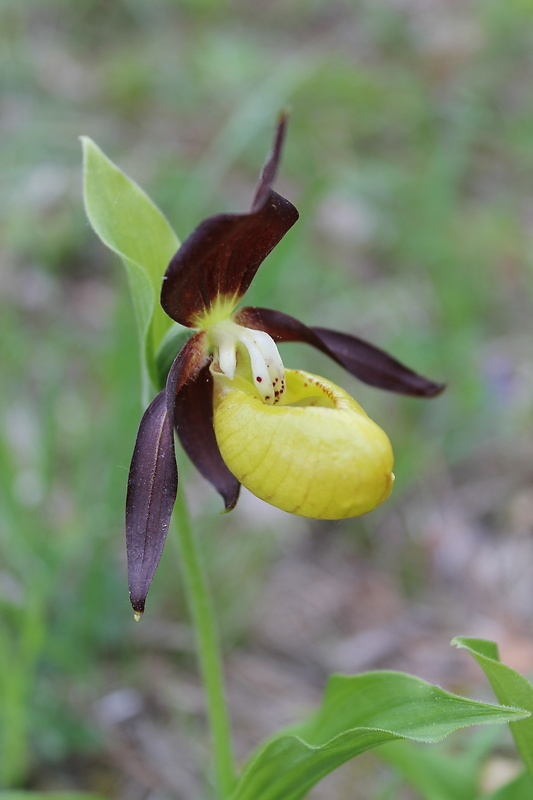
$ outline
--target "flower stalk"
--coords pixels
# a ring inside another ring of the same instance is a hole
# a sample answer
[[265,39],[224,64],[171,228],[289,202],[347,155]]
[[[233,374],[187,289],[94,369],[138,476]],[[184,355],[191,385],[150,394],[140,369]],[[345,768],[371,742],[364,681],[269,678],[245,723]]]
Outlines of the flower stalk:
[[225,800],[229,797],[236,781],[231,738],[231,731],[224,684],[221,651],[207,578],[203,566],[197,539],[195,535],[183,490],[177,496],[174,513],[175,525],[188,604],[195,634],[201,674],[206,698],[207,714],[212,739],[213,751],[214,778],[219,800]]

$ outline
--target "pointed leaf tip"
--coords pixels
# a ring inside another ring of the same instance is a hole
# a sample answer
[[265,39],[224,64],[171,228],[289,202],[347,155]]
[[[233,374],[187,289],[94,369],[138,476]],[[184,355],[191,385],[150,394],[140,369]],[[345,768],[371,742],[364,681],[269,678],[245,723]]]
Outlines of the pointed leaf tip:
[[456,731],[471,725],[515,721],[524,716],[524,712],[469,700],[452,694],[412,676],[401,673],[376,671],[352,677],[336,675],[330,679],[320,709],[306,721],[281,731],[259,748],[248,761],[231,800],[302,800],[314,784],[348,760],[380,745],[401,739],[419,742],[436,742]]
[[484,671],[500,703],[507,706],[517,706],[525,710],[523,719],[511,724],[511,731],[531,779],[533,778],[533,687],[526,677],[509,666],[501,662],[497,644],[489,640],[467,637],[457,637],[452,640],[452,644],[460,648],[466,649]]
[[165,217],[146,193],[113,162],[103,152],[89,137],[82,136],[84,200],[86,214],[96,234],[107,247],[121,258],[126,268],[132,294],[140,336],[143,368],[145,383],[149,375],[153,383],[157,383],[155,354],[171,323],[157,303],[163,273],[170,258],[179,246],[179,240]]

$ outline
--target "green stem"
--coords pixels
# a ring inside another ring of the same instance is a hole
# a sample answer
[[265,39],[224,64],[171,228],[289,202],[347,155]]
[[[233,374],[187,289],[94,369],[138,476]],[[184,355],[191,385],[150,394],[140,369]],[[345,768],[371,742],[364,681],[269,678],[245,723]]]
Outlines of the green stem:
[[209,589],[201,561],[197,540],[194,534],[183,490],[179,491],[175,509],[175,520],[189,606],[196,635],[200,667],[206,693],[207,711],[213,743],[215,777],[220,797],[225,799],[229,797],[235,783],[235,774],[232,750],[230,724],[225,695],[221,654]]

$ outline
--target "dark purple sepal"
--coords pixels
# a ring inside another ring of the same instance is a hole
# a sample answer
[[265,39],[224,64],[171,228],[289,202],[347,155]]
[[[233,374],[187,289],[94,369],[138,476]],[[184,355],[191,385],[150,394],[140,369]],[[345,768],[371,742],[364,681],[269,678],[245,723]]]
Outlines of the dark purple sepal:
[[307,327],[294,318],[280,312],[264,308],[244,307],[235,316],[235,321],[244,326],[265,331],[279,342],[302,342],[313,346],[329,356],[363,382],[382,389],[406,395],[430,398],[441,393],[446,386],[427,379],[408,368],[379,348],[357,337],[319,327]]
[[172,427],[167,414],[166,393],[162,390],[152,402],[142,417],[133,454],[129,475],[126,505],[126,535],[130,600],[135,613],[143,614],[146,597],[161,555],[167,534],[177,491],[178,480]]
[[213,381],[209,368],[211,357],[205,348],[206,336],[205,332],[198,332],[189,339],[176,358],[170,370],[167,380],[167,410],[186,453],[202,475],[207,479],[222,496],[226,510],[232,509],[237,502],[240,484],[228,469],[220,454],[213,427]]
[[266,162],[262,169],[251,207],[251,211],[255,211],[262,207],[268,199],[268,195],[277,173],[286,132],[287,118],[287,112],[283,112],[279,115],[272,150],[268,157]]
[[161,295],[161,304],[165,312],[174,320],[188,327],[200,327],[199,319],[219,299],[235,305],[245,293],[262,262],[298,219],[298,212],[290,202],[271,189],[279,161],[285,128],[286,116],[282,116],[277,127],[273,150],[262,171],[250,212],[242,214],[224,214],[212,216],[201,223],[183,243],[170,262],[164,277]]

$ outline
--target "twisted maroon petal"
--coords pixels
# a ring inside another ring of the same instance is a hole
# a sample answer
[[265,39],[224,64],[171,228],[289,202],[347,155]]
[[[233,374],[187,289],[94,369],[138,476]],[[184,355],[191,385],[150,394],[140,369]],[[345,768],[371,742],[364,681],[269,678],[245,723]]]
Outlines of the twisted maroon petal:
[[213,427],[213,381],[209,368],[211,359],[205,348],[206,334],[200,331],[192,337],[181,350],[170,370],[166,384],[167,400],[167,410],[186,453],[202,475],[207,479],[222,496],[227,511],[236,505],[239,493],[240,484],[227,467],[220,454]]
[[208,363],[199,373],[196,378],[185,385],[176,397],[174,412],[176,430],[184,449],[198,470],[214,487],[223,498],[226,512],[233,509],[237,502],[241,484],[229,470],[221,456],[216,439],[213,426],[213,380]]
[[307,327],[294,318],[280,312],[268,309],[252,307],[245,307],[235,315],[235,321],[244,326],[265,331],[278,342],[303,342],[313,346],[329,356],[355,376],[367,384],[393,392],[420,397],[432,397],[442,393],[445,384],[436,383],[427,379],[408,368],[379,348],[359,338],[320,327]]
[[126,536],[130,598],[133,609],[142,615],[144,609],[146,596],[161,555],[168,529],[177,491],[178,479],[174,448],[173,431],[167,415],[165,391],[161,391],[147,409],[141,420],[129,474],[126,507]]
[[226,301],[234,306],[247,290],[260,265],[298,218],[298,212],[290,202],[272,190],[271,185],[275,177],[283,142],[286,120],[284,116],[279,119],[273,150],[262,171],[250,213],[240,214],[224,214],[213,216],[203,221],[183,243],[170,262],[164,278],[161,295],[161,304],[166,313],[174,320],[188,327],[198,327],[198,319],[218,300]]

